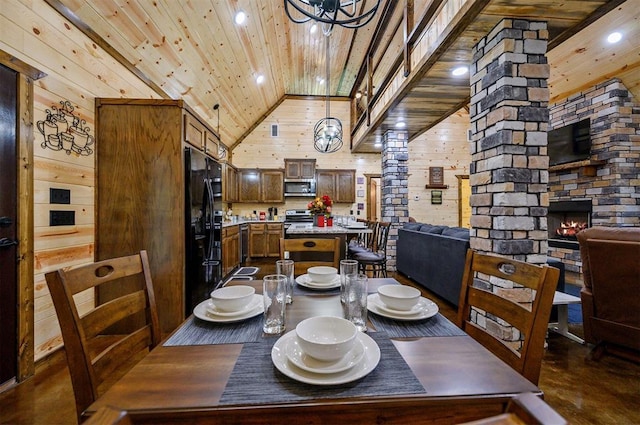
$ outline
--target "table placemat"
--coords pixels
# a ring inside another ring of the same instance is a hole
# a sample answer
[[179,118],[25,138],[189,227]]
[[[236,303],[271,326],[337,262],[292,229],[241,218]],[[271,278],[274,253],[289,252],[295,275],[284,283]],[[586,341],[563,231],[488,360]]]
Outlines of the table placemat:
[[453,336],[462,336],[466,335],[464,332],[439,313],[430,318],[418,321],[401,321],[388,318],[369,312],[368,317],[377,331],[385,332],[389,338],[406,337],[430,337]]
[[271,360],[271,350],[276,340],[268,339],[244,345],[220,400],[220,405],[243,404],[249,401],[253,404],[262,404],[342,397],[384,396],[400,394],[411,394],[426,393],[425,389],[412,372],[387,335],[381,332],[369,333],[381,349],[381,359],[376,368],[368,375],[353,382],[332,386],[320,386],[301,383],[286,376],[276,369]]
[[230,344],[252,342],[260,340],[262,336],[263,313],[241,322],[227,323],[217,323],[205,321],[192,316],[162,345],[166,346],[197,345]]

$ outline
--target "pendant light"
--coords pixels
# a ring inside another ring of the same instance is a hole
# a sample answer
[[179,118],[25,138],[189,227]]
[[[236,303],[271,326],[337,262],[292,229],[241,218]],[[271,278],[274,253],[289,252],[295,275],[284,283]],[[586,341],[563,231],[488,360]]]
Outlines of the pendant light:
[[330,58],[330,33],[326,36],[326,69],[327,75],[326,82],[326,116],[317,122],[314,128],[314,146],[317,151],[321,153],[332,153],[337,151],[343,146],[343,133],[341,121],[335,117],[331,117],[330,110]]

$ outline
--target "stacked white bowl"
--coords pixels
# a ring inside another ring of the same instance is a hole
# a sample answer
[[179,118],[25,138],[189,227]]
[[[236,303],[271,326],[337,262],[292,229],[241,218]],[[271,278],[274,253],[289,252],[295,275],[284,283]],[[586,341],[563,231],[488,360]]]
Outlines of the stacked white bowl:
[[339,317],[327,316],[316,316],[304,320],[299,323],[296,328],[296,334],[298,343],[303,351],[310,356],[318,360],[327,362],[336,361],[342,358],[352,350],[358,332],[354,324],[347,320]]

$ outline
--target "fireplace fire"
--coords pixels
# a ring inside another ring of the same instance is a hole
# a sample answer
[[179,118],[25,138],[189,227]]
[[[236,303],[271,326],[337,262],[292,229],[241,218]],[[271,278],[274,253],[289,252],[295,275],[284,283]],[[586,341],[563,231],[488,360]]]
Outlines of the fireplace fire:
[[582,222],[570,221],[561,223],[560,227],[555,229],[556,235],[562,238],[573,240],[577,240],[577,234],[588,227],[588,222]]

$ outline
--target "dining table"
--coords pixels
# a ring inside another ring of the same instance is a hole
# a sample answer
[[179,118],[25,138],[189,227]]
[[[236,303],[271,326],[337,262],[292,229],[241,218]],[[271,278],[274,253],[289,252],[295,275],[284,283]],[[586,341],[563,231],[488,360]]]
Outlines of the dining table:
[[[241,424],[327,423],[374,424],[458,423],[501,414],[510,398],[523,393],[543,394],[538,387],[523,377],[440,314],[437,307],[423,320],[397,320],[369,311],[365,347],[380,357],[363,372],[346,372],[323,376],[320,382],[315,382],[312,374],[298,371],[278,356],[278,347],[295,332],[296,324],[309,317],[325,315],[344,317],[338,288],[319,290],[296,284],[292,303],[286,305],[285,332],[281,335],[267,335],[262,332],[262,315],[258,314],[241,322],[214,322],[200,319],[197,311],[96,400],[82,415],[87,418],[102,407],[109,406],[128,411],[134,423],[190,423]],[[394,278],[368,278],[368,292],[374,297],[379,286],[398,283]],[[228,283],[254,286],[257,296],[262,292],[262,280]]]

